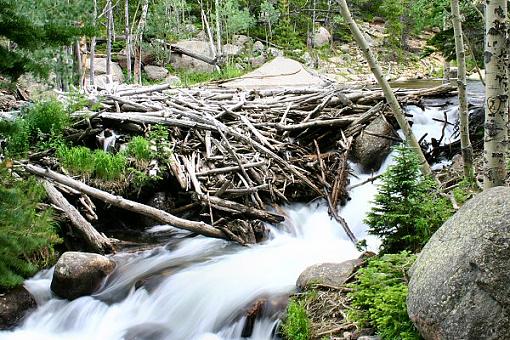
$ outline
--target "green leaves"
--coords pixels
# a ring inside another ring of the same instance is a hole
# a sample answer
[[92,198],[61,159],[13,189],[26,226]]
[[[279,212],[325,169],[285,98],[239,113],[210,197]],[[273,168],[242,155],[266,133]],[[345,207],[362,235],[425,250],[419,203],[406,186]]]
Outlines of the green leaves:
[[292,340],[306,340],[310,339],[310,321],[308,317],[305,309],[302,302],[298,301],[294,299],[291,299],[287,308],[287,315],[283,325],[283,331],[285,339]]
[[405,251],[398,254],[386,254],[379,258],[370,259],[367,267],[359,269],[356,275],[356,281],[348,286],[353,289],[349,296],[352,300],[353,310],[349,312],[349,318],[356,322],[362,327],[374,327],[377,333],[382,339],[393,340],[397,339],[408,340],[421,339],[408,316],[406,306],[406,300],[408,292],[407,285],[407,272],[417,257]]
[[396,164],[389,167],[382,177],[382,181],[375,199],[374,206],[366,217],[365,222],[369,227],[369,233],[381,237],[382,241],[381,253],[394,253],[404,250],[408,250],[414,252],[419,251],[432,235],[453,213],[449,201],[439,195],[432,179],[421,176],[419,161],[413,150],[401,145],[397,150]]

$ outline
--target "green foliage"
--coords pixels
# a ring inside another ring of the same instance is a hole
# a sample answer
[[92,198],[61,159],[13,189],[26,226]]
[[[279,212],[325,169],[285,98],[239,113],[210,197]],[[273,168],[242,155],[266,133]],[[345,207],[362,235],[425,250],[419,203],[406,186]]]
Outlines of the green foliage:
[[27,108],[24,114],[26,120],[33,135],[38,132],[45,134],[49,134],[51,133],[58,134],[62,133],[65,128],[69,126],[70,120],[68,113],[61,102],[55,99],[51,99],[39,102]]
[[348,314],[349,319],[358,323],[360,327],[374,327],[378,335],[384,340],[393,340],[397,339],[406,340],[420,339],[420,336],[409,319],[406,306],[406,298],[408,293],[407,280],[407,272],[415,260],[415,256],[405,251],[398,254],[387,254],[370,260],[366,268],[361,268],[356,275],[356,281],[348,286],[353,290],[349,295],[353,309]]
[[0,169],[0,288],[10,288],[22,283],[23,279],[35,273],[40,267],[48,264],[53,259],[53,245],[61,241],[56,233],[51,210],[38,211],[37,205],[44,197],[45,190],[32,178],[20,181],[14,180],[6,169]]
[[183,71],[179,71],[177,75],[178,75],[181,80],[182,86],[186,87],[202,83],[213,81],[224,80],[242,76],[246,71],[235,67],[234,65],[228,65],[219,71],[209,72],[198,72],[185,70]]
[[295,299],[290,299],[289,304],[287,308],[287,313],[286,317],[282,326],[284,338],[290,340],[306,340],[310,339],[310,321],[308,317],[307,313],[302,301],[299,301]]
[[153,156],[151,151],[149,141],[142,137],[136,136],[128,143],[127,147],[127,151],[128,155],[132,156],[141,161],[150,161]]
[[175,41],[177,40],[191,38],[191,32],[186,28],[193,22],[194,16],[190,15],[191,5],[189,2],[180,0],[160,0],[150,6],[150,10],[148,15],[146,32],[147,36],[168,41]]
[[247,8],[241,8],[238,0],[225,0],[220,2],[220,15],[223,26],[223,30],[227,32],[227,40],[233,34],[245,32],[250,28],[254,26],[256,22],[255,20]]
[[56,153],[59,160],[64,168],[74,174],[79,174],[88,177],[94,176],[107,181],[121,180],[124,176],[127,163],[126,157],[120,153],[114,155],[101,150],[97,150],[93,151],[85,147],[74,147],[70,148],[63,146],[58,148]]
[[449,201],[439,195],[434,181],[430,178],[425,178],[421,175],[418,157],[410,147],[400,146],[396,148],[398,153],[395,159],[396,163],[388,168],[382,177],[382,182],[375,197],[374,206],[366,217],[365,222],[369,227],[369,233],[381,237],[382,241],[381,253],[394,253],[404,250],[409,250],[413,252],[419,251],[432,235],[453,212]]
[[29,126],[24,119],[17,119],[13,122],[5,121],[0,121],[0,136],[6,137],[7,144],[5,154],[8,157],[23,157],[29,151],[30,131]]

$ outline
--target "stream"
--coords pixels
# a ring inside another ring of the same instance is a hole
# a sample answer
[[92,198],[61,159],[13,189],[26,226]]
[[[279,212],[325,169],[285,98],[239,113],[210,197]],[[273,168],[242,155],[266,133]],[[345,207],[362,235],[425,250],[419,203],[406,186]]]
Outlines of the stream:
[[[119,339],[131,340],[138,339],[241,339],[246,319],[246,310],[260,298],[283,299],[295,289],[295,282],[300,273],[310,265],[323,262],[339,262],[357,257],[359,253],[344,233],[340,225],[329,217],[326,204],[320,200],[305,204],[294,204],[283,207],[288,217],[283,227],[269,226],[270,238],[265,242],[249,247],[242,247],[222,240],[203,237],[186,238],[186,232],[174,233],[175,240],[167,245],[136,253],[121,252],[111,257],[118,263],[115,271],[96,294],[69,301],[57,298],[50,291],[52,269],[43,271],[25,281],[25,286],[37,300],[38,308],[30,314],[18,328],[8,332],[0,332],[0,339],[60,339],[64,340]],[[353,189],[350,193],[351,198],[340,212],[358,239],[366,239],[370,250],[376,250],[380,242],[374,236],[368,236],[363,220],[377,191],[377,181]],[[431,118],[443,119],[445,111],[449,121],[454,122],[457,115],[454,98],[442,99],[444,106],[428,106],[423,110],[414,106],[407,107],[406,111],[413,116],[413,130],[419,139],[426,132],[426,139],[439,138],[443,132],[443,124]],[[279,321],[279,314],[268,310],[254,324],[250,339],[276,339],[275,330]],[[351,186],[373,176],[362,173],[356,164],[352,164]],[[449,142],[454,132],[453,126],[446,126],[443,142]],[[481,95],[480,87],[475,81],[467,88],[472,94]],[[391,153],[377,173],[383,172],[394,160]],[[172,229],[167,226],[159,226],[146,232],[159,233]]]

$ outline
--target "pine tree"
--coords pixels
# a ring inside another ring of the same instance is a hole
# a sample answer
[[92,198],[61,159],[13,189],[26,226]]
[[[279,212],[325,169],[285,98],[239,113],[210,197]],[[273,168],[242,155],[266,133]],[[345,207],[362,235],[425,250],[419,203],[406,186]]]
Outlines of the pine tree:
[[396,163],[388,168],[382,177],[382,181],[375,199],[375,204],[364,221],[369,227],[369,233],[381,237],[382,241],[381,253],[396,253],[406,249],[413,252],[419,251],[432,235],[453,212],[448,201],[437,194],[434,181],[430,178],[422,176],[420,172],[420,166],[418,157],[412,149],[401,145],[397,150]]

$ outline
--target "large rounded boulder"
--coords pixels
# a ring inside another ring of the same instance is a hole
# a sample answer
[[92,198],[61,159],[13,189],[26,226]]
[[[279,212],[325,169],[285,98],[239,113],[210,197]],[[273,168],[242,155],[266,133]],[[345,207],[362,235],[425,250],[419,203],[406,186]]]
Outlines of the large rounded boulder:
[[51,284],[51,290],[60,297],[72,300],[82,296],[89,295],[99,288],[104,278],[114,270],[115,266],[115,262],[107,257],[93,253],[75,252],[66,252],[61,256],[56,264]]
[[19,286],[5,293],[0,293],[0,330],[9,329],[17,325],[20,320],[22,320],[27,311],[36,307],[36,302],[32,295],[22,286]]
[[363,260],[361,259],[354,259],[338,263],[322,263],[313,265],[305,269],[300,275],[297,280],[296,285],[299,290],[305,290],[311,288],[316,285],[323,285],[335,287],[340,287],[346,282],[357,268],[362,264]]
[[409,316],[425,339],[507,339],[510,332],[510,188],[496,187],[479,194],[468,202],[433,235],[422,251],[410,272],[411,277],[407,302]]

